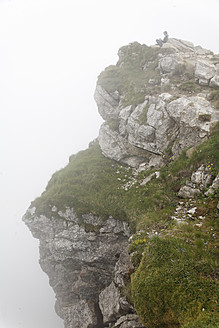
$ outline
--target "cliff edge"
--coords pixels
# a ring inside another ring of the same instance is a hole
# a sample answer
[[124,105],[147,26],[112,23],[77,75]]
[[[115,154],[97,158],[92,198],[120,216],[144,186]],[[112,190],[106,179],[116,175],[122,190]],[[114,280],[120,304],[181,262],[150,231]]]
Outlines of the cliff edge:
[[154,46],[149,47],[135,42],[119,49],[117,64],[109,66],[99,75],[94,96],[100,113],[105,122],[101,126],[97,140],[91,142],[88,149],[71,156],[67,166],[53,175],[42,195],[32,202],[23,219],[35,238],[40,240],[40,266],[48,274],[50,284],[56,295],[56,312],[64,321],[65,328],[92,328],[115,327],[121,328],[158,327],[174,328],[214,327],[218,325],[217,306],[218,278],[217,273],[217,247],[219,170],[219,56],[190,42],[171,38],[162,48]]

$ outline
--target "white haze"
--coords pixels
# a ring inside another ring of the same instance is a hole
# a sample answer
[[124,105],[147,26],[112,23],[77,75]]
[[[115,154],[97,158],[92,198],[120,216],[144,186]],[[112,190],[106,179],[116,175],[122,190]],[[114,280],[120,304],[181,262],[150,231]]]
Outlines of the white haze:
[[90,141],[97,137],[99,127],[102,121],[98,113],[93,97],[97,76],[106,66],[117,63],[117,49],[134,41],[150,45],[154,44],[157,37],[162,37],[163,30],[168,30],[170,36],[190,41],[219,53],[218,35],[219,27],[219,0],[213,0],[177,0],[76,0],[0,0],[0,216],[0,257],[1,261],[0,278],[0,328],[60,328],[64,325],[54,312],[54,295],[46,276],[41,270],[38,263],[38,242],[33,238],[21,219],[31,201],[40,195],[53,173],[66,165],[71,154],[87,148]]

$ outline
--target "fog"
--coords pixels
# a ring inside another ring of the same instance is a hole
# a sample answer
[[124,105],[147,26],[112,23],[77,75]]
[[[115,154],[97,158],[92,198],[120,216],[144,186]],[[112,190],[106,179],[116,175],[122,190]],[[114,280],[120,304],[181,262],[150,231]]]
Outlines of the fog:
[[31,202],[43,192],[52,174],[67,164],[70,155],[88,147],[89,142],[98,136],[98,131],[102,121],[93,98],[97,77],[106,66],[116,63],[118,49],[122,46],[134,41],[150,45],[154,44],[157,37],[162,37],[163,30],[168,30],[170,36],[187,40],[219,53],[218,35],[219,27],[219,0],[183,0],[134,0],[0,0],[0,216],[0,257],[1,261],[0,278],[0,328],[62,328],[63,324],[54,311],[55,298],[47,277],[41,270],[38,261],[38,241],[33,238],[21,219]]

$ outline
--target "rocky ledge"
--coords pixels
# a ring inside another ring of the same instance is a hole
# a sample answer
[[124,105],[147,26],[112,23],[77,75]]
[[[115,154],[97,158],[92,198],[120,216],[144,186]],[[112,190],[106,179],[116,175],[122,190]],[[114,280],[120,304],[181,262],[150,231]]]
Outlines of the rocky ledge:
[[129,165],[135,167],[144,162],[150,167],[159,167],[163,165],[165,155],[167,151],[175,158],[187,147],[199,144],[207,138],[212,127],[219,118],[219,113],[209,99],[211,88],[219,86],[219,56],[199,46],[195,47],[191,42],[171,38],[161,49],[155,46],[150,48],[135,42],[119,50],[119,60],[117,64],[108,68],[100,75],[94,96],[101,116],[105,121],[100,128],[99,137],[99,142],[105,156]]
[[[120,295],[119,287],[124,286],[123,277],[128,274],[132,267],[131,262],[127,253],[129,233],[129,228],[127,223],[115,219],[111,217],[104,222],[99,218],[92,215],[84,215],[79,220],[72,209],[66,209],[65,214],[53,207],[51,211],[51,217],[47,217],[43,215],[39,216],[35,214],[35,208],[29,208],[23,219],[35,238],[39,239],[40,245],[40,264],[42,269],[49,277],[49,282],[55,293],[57,298],[56,307],[56,312],[64,321],[65,327],[72,328],[105,327],[117,322],[116,327],[123,327],[128,321],[127,327],[140,327],[137,317],[134,310],[128,303],[125,297]],[[120,318],[119,322],[116,321]]]

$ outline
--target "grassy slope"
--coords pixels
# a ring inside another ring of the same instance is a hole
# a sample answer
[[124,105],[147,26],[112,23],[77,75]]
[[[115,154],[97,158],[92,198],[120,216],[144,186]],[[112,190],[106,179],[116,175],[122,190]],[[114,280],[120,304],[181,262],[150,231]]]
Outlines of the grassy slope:
[[[45,191],[40,198],[36,199],[32,204],[37,207],[38,213],[52,215],[51,208],[54,204],[60,209],[65,209],[66,205],[74,208],[78,215],[90,212],[105,218],[111,215],[117,218],[129,221],[133,230],[143,230],[142,235],[135,236],[130,252],[135,252],[133,259],[135,266],[135,271],[132,276],[132,293],[131,298],[143,323],[148,327],[182,327],[185,323],[190,328],[203,327],[216,328],[215,319],[217,290],[216,275],[216,247],[218,240],[214,238],[213,233],[218,229],[216,207],[218,199],[218,193],[206,199],[201,198],[197,199],[197,205],[200,213],[206,216],[204,224],[201,228],[194,227],[193,222],[176,229],[172,224],[170,217],[178,200],[176,193],[185,179],[190,177],[191,173],[202,163],[211,163],[214,176],[219,169],[219,128],[217,127],[211,138],[200,146],[189,160],[183,153],[178,160],[169,163],[167,167],[161,169],[161,176],[157,179],[152,179],[145,187],[140,185],[141,181],[152,172],[146,171],[134,176],[134,170],[120,165],[104,157],[101,153],[98,144],[71,157],[70,161],[67,167],[54,174]],[[148,238],[147,232],[153,229],[162,233],[162,237]]]
[[[219,327],[218,299],[219,295],[218,270],[218,232],[219,228],[217,204],[219,200],[219,193],[217,189],[211,197],[200,196],[194,200],[192,206],[197,207],[195,216],[192,220],[188,219],[186,224],[180,226],[173,223],[161,232],[160,237],[149,238],[146,230],[136,235],[130,247],[130,253],[133,253],[133,262],[135,266],[131,284],[131,298],[143,323],[150,328],[160,327],[175,328],[179,327],[192,328],[214,328]],[[219,133],[217,128],[212,138],[199,147],[190,160],[183,155],[176,161],[171,163],[167,168],[163,169],[163,178],[167,185],[172,184],[173,190],[185,178],[190,176],[191,170],[195,169],[200,163],[211,164],[213,177],[219,170]],[[205,220],[200,220],[199,216],[204,216]]]
[[135,170],[128,167],[122,166],[115,162],[104,157],[97,143],[90,148],[71,157],[69,164],[63,169],[54,174],[49,183],[44,193],[31,204],[37,208],[37,214],[43,214],[52,215],[51,208],[55,205],[60,210],[65,210],[66,207],[74,207],[76,213],[80,216],[85,213],[90,213],[101,216],[104,219],[111,215],[122,220],[128,220],[134,229],[137,226],[156,221],[156,217],[155,212],[159,214],[158,222],[162,218],[166,218],[167,214],[174,209],[176,197],[173,191],[165,186],[162,181],[158,179],[151,183],[151,188],[144,186],[140,186],[141,181],[152,172],[146,171],[135,176]]
[[50,213],[51,207],[55,205],[59,210],[63,210],[67,207],[73,207],[78,215],[85,213],[92,213],[101,216],[103,219],[110,215],[114,216],[120,219],[127,220],[131,223],[134,222],[137,228],[142,227],[153,222],[165,220],[174,209],[178,200],[176,193],[184,182],[201,163],[208,163],[209,161],[213,163],[213,173],[218,172],[219,162],[219,145],[218,128],[209,140],[200,146],[189,160],[183,152],[178,160],[169,163],[167,167],[160,169],[161,175],[159,179],[153,178],[150,183],[143,186],[139,185],[153,170],[140,172],[136,177],[134,169],[121,165],[114,161],[108,159],[103,156],[97,143],[88,149],[72,156],[67,166],[54,174],[48,184],[44,193],[31,204],[37,207],[38,213],[43,214]]
[[[67,167],[54,174],[45,191],[40,198],[36,199],[33,203],[38,213],[53,215],[51,208],[54,204],[60,209],[65,209],[66,206],[73,206],[78,215],[90,212],[100,216],[104,219],[111,215],[117,218],[129,221],[133,232],[141,230],[140,235],[137,233],[130,248],[130,252],[134,252],[133,261],[135,268],[132,278],[131,286],[127,288],[131,298],[143,323],[149,328],[161,327],[165,328],[178,327],[194,328],[217,327],[216,306],[218,289],[217,276],[217,263],[216,259],[218,240],[216,233],[218,229],[218,212],[216,208],[218,200],[218,190],[212,197],[200,197],[195,200],[199,212],[206,217],[201,228],[194,226],[195,221],[188,222],[188,225],[174,227],[171,217],[176,205],[179,200],[176,193],[184,182],[199,165],[211,163],[213,176],[219,171],[219,127],[217,127],[210,139],[198,147],[192,158],[188,159],[184,153],[176,160],[169,163],[166,167],[161,169],[161,177],[152,179],[147,185],[141,186],[142,180],[152,172],[144,171],[135,176],[135,170],[128,168],[106,158],[101,153],[98,144],[71,157]],[[147,234],[154,230],[162,235],[155,238],[149,238]]]

